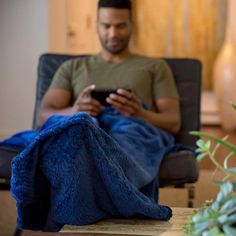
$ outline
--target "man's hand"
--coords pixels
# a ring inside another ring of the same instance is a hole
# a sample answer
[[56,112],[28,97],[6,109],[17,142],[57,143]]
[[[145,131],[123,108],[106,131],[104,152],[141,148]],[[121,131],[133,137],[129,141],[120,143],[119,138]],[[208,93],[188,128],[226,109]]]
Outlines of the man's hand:
[[80,94],[78,98],[76,100],[72,108],[73,112],[73,113],[80,112],[85,112],[89,114],[89,115],[96,116],[100,113],[102,109],[102,105],[96,100],[91,97],[91,91],[95,89],[95,85],[91,85],[87,87],[80,93]]
[[124,89],[118,89],[116,94],[112,92],[106,100],[113,108],[119,111],[122,115],[129,116],[139,116],[143,108],[141,104],[140,100],[134,93]]

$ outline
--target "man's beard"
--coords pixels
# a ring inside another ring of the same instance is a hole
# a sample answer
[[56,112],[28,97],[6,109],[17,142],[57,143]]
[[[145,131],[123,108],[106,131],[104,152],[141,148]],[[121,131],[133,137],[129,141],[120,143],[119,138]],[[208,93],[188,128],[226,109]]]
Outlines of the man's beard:
[[121,53],[127,49],[129,45],[130,37],[126,38],[128,39],[125,39],[117,49],[113,49],[113,48],[108,46],[107,43],[100,38],[100,42],[102,46],[102,48],[109,52],[110,53],[114,55],[120,54]]

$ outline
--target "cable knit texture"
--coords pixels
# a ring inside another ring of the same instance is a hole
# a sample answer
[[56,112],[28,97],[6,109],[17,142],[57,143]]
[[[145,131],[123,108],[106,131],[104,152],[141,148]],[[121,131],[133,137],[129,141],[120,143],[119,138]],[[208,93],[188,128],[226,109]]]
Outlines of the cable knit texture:
[[159,167],[164,154],[176,148],[173,137],[142,120],[122,116],[111,110],[106,110],[97,120],[84,113],[79,113],[71,117],[54,115],[50,118],[39,132],[32,131],[22,132],[17,137],[18,145],[21,136],[26,145],[26,135],[30,137],[27,147],[13,160],[12,166],[11,190],[17,204],[18,214],[18,227],[25,229],[52,231],[59,231],[64,224],[81,225],[93,223],[99,220],[110,218],[149,218],[161,220],[168,220],[172,214],[170,207],[159,205],[156,201],[158,183],[157,178]]

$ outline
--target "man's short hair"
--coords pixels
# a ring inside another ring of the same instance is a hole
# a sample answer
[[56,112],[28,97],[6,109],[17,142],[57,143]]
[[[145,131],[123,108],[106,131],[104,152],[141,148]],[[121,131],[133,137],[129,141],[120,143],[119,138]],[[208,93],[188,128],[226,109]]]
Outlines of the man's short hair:
[[99,0],[98,5],[98,9],[101,8],[114,8],[123,9],[127,9],[131,11],[132,6],[131,1],[132,0]]

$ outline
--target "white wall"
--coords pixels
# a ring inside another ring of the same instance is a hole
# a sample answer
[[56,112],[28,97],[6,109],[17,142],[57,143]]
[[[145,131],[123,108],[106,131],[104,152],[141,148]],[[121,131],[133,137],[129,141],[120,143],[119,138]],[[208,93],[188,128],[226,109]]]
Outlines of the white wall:
[[1,139],[17,132],[31,128],[32,122],[32,118],[35,95],[36,74],[38,58],[41,53],[48,51],[48,0],[0,0],[0,139]]

